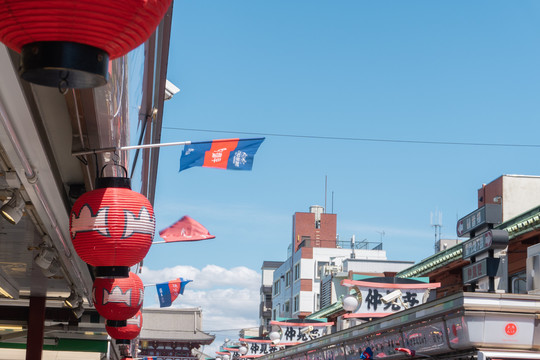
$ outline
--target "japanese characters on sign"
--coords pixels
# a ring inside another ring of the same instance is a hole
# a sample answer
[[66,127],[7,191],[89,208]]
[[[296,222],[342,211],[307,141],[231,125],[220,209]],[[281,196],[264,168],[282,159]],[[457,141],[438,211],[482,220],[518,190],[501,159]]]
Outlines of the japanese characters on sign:
[[491,230],[482,234],[463,243],[463,258],[465,259],[493,248],[505,248],[508,244],[509,239],[507,230]]
[[486,205],[472,212],[459,220],[458,220],[456,228],[458,238],[459,237],[465,237],[475,230],[485,225],[491,224],[493,225],[500,224],[502,220],[502,209],[500,204],[486,204]]
[[281,326],[282,330],[284,330],[283,335],[282,341],[287,342],[303,342],[311,340],[326,335],[327,329],[326,327],[321,328],[313,327],[309,327],[307,323],[305,327],[286,326]]
[[[401,284],[380,282],[360,281],[346,279],[341,282],[342,285],[350,287],[354,286],[360,291],[362,300],[358,308],[347,317],[363,317],[384,316],[388,314],[417,306],[425,302],[426,292],[432,289],[439,287],[441,283],[405,283]],[[383,301],[384,296],[397,290],[399,290],[399,296],[389,301]]]
[[382,300],[383,296],[392,292],[396,289],[394,288],[362,288],[361,291],[363,300],[357,312],[360,313],[389,313],[404,310],[404,307],[409,308],[413,307],[422,303],[422,300],[426,289],[405,289],[402,291],[401,300],[385,303]]
[[273,353],[279,349],[275,346],[271,346],[271,343],[263,342],[255,342],[254,343],[250,343],[247,347],[248,351],[244,357],[265,355]]
[[481,278],[488,276],[495,276],[497,273],[500,258],[494,258],[488,257],[463,267],[463,284],[469,284]]
[[245,355],[240,356],[240,358],[255,358],[276,352],[282,347],[295,345],[326,335],[328,327],[334,324],[333,322],[307,322],[303,323],[298,319],[293,319],[297,322],[277,321],[271,321],[270,325],[280,327],[281,339],[278,341],[273,342],[268,337],[264,338],[241,338],[239,341],[246,344],[247,352]]
[[446,328],[443,322],[438,321],[425,324],[417,325],[403,331],[403,343],[404,347],[414,349],[418,352],[426,352],[436,350],[440,351],[449,349],[445,334],[446,332]]

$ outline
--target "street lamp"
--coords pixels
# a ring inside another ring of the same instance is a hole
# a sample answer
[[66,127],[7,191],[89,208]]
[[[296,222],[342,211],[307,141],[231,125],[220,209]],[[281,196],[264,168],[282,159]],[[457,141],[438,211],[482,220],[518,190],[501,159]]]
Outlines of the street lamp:
[[273,331],[269,333],[269,338],[272,342],[272,343],[276,344],[280,342],[281,338],[281,334],[277,331]]
[[248,350],[246,346],[243,345],[239,347],[238,352],[239,353],[242,355],[243,355],[247,354]]
[[348,312],[350,312],[355,311],[359,304],[357,297],[354,295],[347,295],[342,301],[342,305],[344,310]]
[[346,311],[351,312],[357,309],[362,300],[362,296],[360,290],[357,286],[353,286],[350,290],[354,291],[354,293],[349,293],[344,299],[343,297],[342,303],[343,309]]

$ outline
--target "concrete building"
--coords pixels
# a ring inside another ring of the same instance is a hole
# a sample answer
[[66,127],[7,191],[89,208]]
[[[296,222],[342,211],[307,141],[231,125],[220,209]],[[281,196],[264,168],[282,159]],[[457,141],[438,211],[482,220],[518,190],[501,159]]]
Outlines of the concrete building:
[[262,275],[261,279],[260,298],[259,325],[260,323],[259,334],[261,336],[265,333],[269,332],[269,323],[272,318],[272,292],[273,276],[275,269],[279,268],[283,263],[279,261],[264,261],[261,270]]
[[522,175],[502,175],[488,184],[483,184],[478,191],[478,208],[488,204],[500,204],[502,209],[502,221],[504,222],[521,214],[530,209],[540,204],[540,176]]
[[[396,278],[407,280],[429,277],[430,283],[441,283],[426,302],[412,308],[407,308],[380,318],[373,318],[349,328],[335,329],[340,331],[264,356],[261,360],[291,360],[300,358],[308,360],[339,360],[356,359],[368,348],[373,351],[374,358],[407,359],[414,357],[461,360],[472,359],[519,359],[523,360],[540,359],[540,329],[538,325],[540,284],[537,275],[540,269],[540,178],[531,176],[504,175],[478,190],[479,208],[457,221],[457,234],[466,239],[435,254],[396,274]],[[310,318],[337,316],[343,311],[340,301],[314,314]],[[495,289],[482,287],[482,281],[491,277],[502,280],[494,283]],[[487,214],[494,208],[501,210],[496,218]],[[497,267],[492,267],[487,259],[498,259]],[[501,232],[506,234],[506,242],[501,241]],[[497,205],[488,211],[485,205]]]
[[[272,319],[277,320],[281,318],[304,318],[319,310],[321,306],[321,280],[327,271],[346,272],[351,271],[372,274],[383,274],[387,272],[398,272],[408,267],[413,263],[388,261],[381,243],[356,242],[353,235],[351,241],[342,242],[337,239],[337,214],[326,214],[322,206],[311,206],[309,212],[298,212],[293,215],[293,236],[288,257],[273,273],[272,298]],[[333,290],[331,286],[328,290],[331,296]]]
[[349,294],[348,288],[341,286],[341,281],[350,277],[351,274],[360,274],[367,277],[378,277],[393,276],[397,273],[413,265],[414,261],[392,261],[384,259],[375,259],[367,257],[365,258],[344,259],[341,263],[336,263],[335,261],[325,268],[325,272],[321,279],[320,300],[320,308],[323,309],[337,302],[341,299]]

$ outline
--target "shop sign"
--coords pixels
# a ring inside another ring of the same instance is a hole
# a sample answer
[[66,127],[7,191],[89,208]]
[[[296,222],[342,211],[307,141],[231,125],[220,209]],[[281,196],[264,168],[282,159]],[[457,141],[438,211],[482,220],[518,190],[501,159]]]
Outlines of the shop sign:
[[354,313],[366,313],[369,317],[369,313],[391,313],[414,307],[423,303],[423,300],[426,289],[400,289],[401,295],[392,302],[383,303],[383,297],[395,291],[395,288],[382,288],[371,287],[367,288],[360,288],[362,295],[362,302],[358,309]]
[[396,347],[400,347],[403,342],[403,339],[400,332],[396,331],[392,332],[385,332],[385,335],[380,334],[370,339],[364,347],[370,347],[373,353],[375,359],[378,358],[383,358],[397,354]]
[[456,229],[458,237],[464,237],[468,236],[471,232],[485,225],[491,224],[492,225],[500,224],[502,220],[502,209],[500,204],[486,204],[486,205],[472,212],[459,220],[458,220]]
[[508,244],[509,238],[507,230],[490,230],[476,237],[466,241],[463,244],[463,258],[466,259],[475,255],[494,248],[505,248]]
[[306,323],[305,326],[285,326],[281,325],[282,333],[282,341],[287,343],[294,342],[300,343],[321,337],[325,335],[327,331],[327,327],[316,327],[312,326],[308,323]]
[[256,342],[248,344],[247,345],[248,352],[242,357],[254,357],[258,356],[267,355],[275,352],[279,349],[278,348],[274,346],[269,342]]
[[425,325],[419,326],[403,331],[403,341],[404,347],[413,349],[417,352],[424,352],[426,353],[434,351],[449,350],[446,337],[446,328],[442,321],[434,322]]
[[428,296],[429,289],[434,289],[440,287],[440,283],[410,283],[404,284],[363,281],[345,279],[341,281],[341,285],[353,288],[357,292],[361,294],[358,307],[349,314],[345,314],[343,318],[376,317],[385,316],[396,312],[423,304]]
[[463,284],[469,284],[477,280],[487,276],[496,276],[498,268],[499,262],[499,258],[485,258],[469,265],[463,267]]

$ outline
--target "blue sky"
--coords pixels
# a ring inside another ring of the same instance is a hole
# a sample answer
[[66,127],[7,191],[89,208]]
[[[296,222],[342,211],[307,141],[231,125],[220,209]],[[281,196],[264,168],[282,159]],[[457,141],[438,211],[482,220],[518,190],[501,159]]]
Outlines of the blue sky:
[[[162,142],[260,136],[253,133],[323,137],[471,143],[540,144],[540,4],[533,1],[376,1],[189,1],[175,1],[168,78],[182,90],[165,105]],[[264,260],[285,260],[294,211],[307,211],[310,205],[325,203],[325,176],[328,180],[327,211],[333,208],[338,217],[338,233],[343,241],[356,234],[356,238],[379,241],[384,230],[383,245],[389,259],[420,261],[433,253],[434,231],[430,224],[430,212],[443,212],[442,237],[455,238],[456,220],[477,208],[476,189],[504,174],[540,175],[537,162],[539,147],[461,146],[295,137],[268,136],[256,155],[252,172],[194,168],[178,173],[181,146],[161,149],[155,209],[158,232],[186,214],[204,224],[217,239],[201,242],[153,246],[144,262],[143,280],[148,283],[171,280],[170,276],[197,277],[174,306],[202,306],[206,330],[257,326],[258,296],[260,266]],[[244,294],[237,307],[225,306],[231,294]],[[155,293],[147,291],[145,306],[156,304]],[[240,278],[239,286],[226,279]]]

